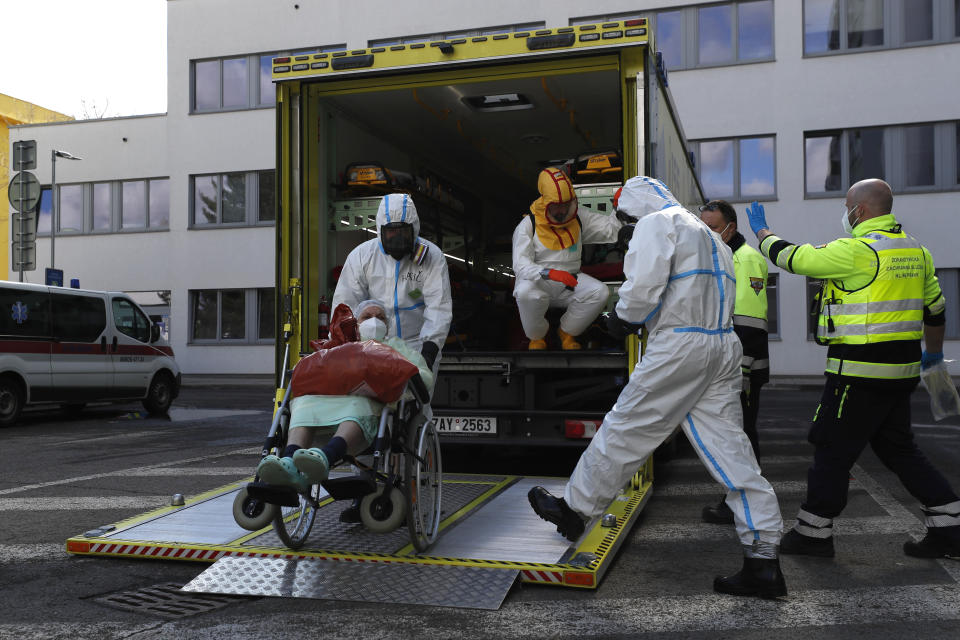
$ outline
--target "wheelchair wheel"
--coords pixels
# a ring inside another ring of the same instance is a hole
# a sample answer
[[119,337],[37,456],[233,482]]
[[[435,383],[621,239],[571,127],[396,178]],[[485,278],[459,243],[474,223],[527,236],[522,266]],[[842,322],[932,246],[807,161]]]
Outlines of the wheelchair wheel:
[[[378,488],[376,492],[364,496],[360,505],[360,515],[363,525],[369,530],[379,533],[387,533],[396,529],[402,524],[407,513],[407,504],[401,491],[395,487],[386,485],[378,482]],[[389,500],[382,502],[378,500],[386,489],[389,493]]]
[[[300,549],[306,542],[316,518],[316,510],[311,503],[304,496],[300,494],[298,507],[278,506],[279,510],[273,520],[273,527],[283,543],[290,549]],[[312,486],[310,495],[315,499],[319,493],[318,486]]]
[[257,531],[269,525],[277,515],[277,505],[267,503],[249,496],[247,488],[243,486],[237,494],[233,503],[233,515],[236,522],[239,526],[250,531]]
[[432,422],[428,421],[421,428],[411,427],[412,436],[408,441],[411,445],[416,444],[416,456],[406,455],[406,467],[408,515],[407,522],[412,544],[419,551],[424,551],[435,541],[438,534],[441,515],[442,469],[440,445],[439,439]]

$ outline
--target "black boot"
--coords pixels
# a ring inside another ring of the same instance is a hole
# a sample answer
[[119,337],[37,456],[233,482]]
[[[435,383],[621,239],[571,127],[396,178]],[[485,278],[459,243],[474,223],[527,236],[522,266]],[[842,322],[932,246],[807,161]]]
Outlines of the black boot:
[[726,577],[717,576],[714,581],[714,590],[720,593],[742,596],[755,596],[763,598],[773,598],[782,597],[787,595],[785,580],[779,565],[779,559],[751,558],[745,557],[743,568],[737,574]]
[[358,498],[353,500],[351,506],[347,508],[340,513],[339,522],[352,524],[361,522],[360,507],[361,500]]
[[785,555],[802,555],[832,558],[835,554],[833,540],[832,536],[827,538],[815,538],[798,533],[795,529],[791,529],[783,537],[780,542],[779,552]]
[[734,520],[733,512],[722,497],[717,505],[713,506],[704,507],[702,511],[702,521],[714,524],[733,524]]
[[528,499],[532,507],[540,518],[557,525],[557,531],[571,541],[577,541],[584,532],[585,525],[584,520],[568,506],[563,498],[558,498],[550,494],[547,490],[540,486],[536,486],[528,492]]
[[917,542],[911,540],[904,543],[903,548],[905,554],[913,557],[922,558],[947,558],[960,560],[960,541],[956,540],[940,535],[933,529],[929,529],[926,535],[921,541]]

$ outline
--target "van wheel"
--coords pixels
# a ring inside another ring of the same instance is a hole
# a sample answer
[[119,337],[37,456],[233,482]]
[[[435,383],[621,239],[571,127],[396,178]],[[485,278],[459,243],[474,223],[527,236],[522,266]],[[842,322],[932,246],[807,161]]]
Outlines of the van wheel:
[[147,396],[142,402],[145,409],[152,414],[166,414],[173,400],[174,383],[172,377],[165,372],[161,372],[154,377],[149,388]]
[[17,422],[24,406],[25,400],[24,392],[20,385],[14,380],[10,378],[2,378],[0,381],[0,427],[6,427],[11,426]]

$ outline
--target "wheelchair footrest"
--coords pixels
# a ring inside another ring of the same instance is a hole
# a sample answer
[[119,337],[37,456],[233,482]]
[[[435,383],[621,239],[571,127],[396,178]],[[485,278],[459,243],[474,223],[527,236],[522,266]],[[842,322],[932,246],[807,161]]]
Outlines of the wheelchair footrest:
[[262,482],[253,482],[247,484],[247,491],[249,496],[269,504],[274,504],[282,506],[295,507],[299,506],[299,495],[296,490],[290,487],[277,486]]
[[335,478],[331,478],[322,483],[323,488],[336,500],[360,498],[376,491],[376,482],[373,476],[368,473],[361,473],[361,474],[344,477]]

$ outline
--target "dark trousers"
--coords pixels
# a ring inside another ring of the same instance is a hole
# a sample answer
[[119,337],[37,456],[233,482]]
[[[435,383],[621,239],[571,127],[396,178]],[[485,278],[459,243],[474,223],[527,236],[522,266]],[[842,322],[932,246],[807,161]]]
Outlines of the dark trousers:
[[910,398],[912,390],[879,389],[847,383],[838,378],[828,378],[818,410],[809,433],[809,441],[816,446],[813,465],[808,472],[807,498],[800,508],[818,516],[831,519],[839,515],[846,505],[850,470],[868,443],[884,465],[896,474],[905,488],[924,506],[944,505],[959,499],[946,479],[934,468],[915,443],[911,425]]
[[760,455],[757,427],[757,419],[758,415],[761,389],[764,383],[753,380],[750,384],[750,392],[742,391],[740,395],[740,399],[743,415],[743,428],[751,443],[755,456],[759,463]]

